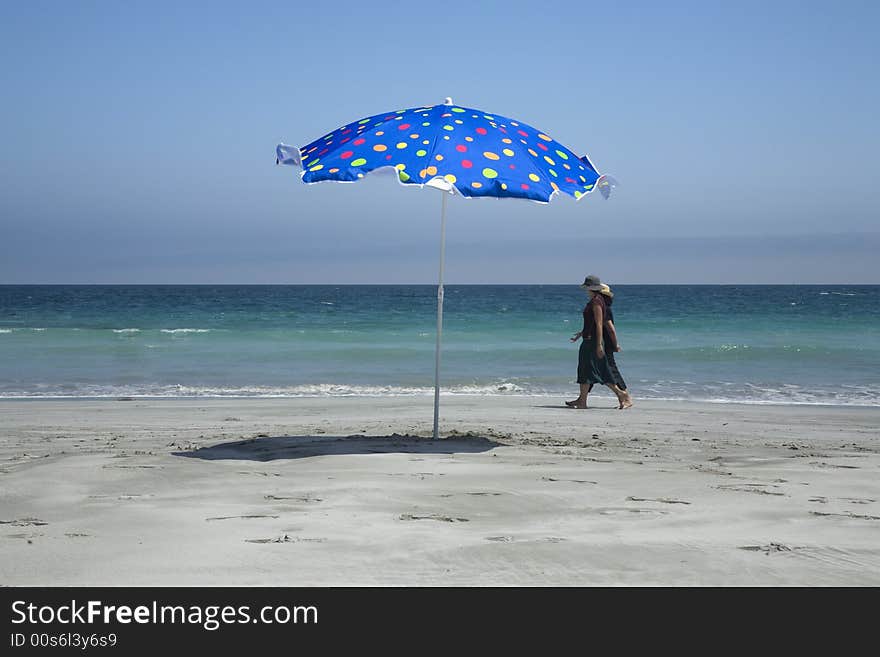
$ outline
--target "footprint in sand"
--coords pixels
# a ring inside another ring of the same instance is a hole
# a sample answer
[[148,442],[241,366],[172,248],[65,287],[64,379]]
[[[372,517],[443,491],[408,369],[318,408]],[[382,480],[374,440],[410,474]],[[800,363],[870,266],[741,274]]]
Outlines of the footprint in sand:
[[516,541],[513,536],[502,535],[504,536],[495,536],[485,537],[485,540],[493,542],[503,542],[507,543],[512,542],[521,542],[525,543],[536,542],[542,542],[557,543],[567,541],[568,539],[561,537],[549,536],[530,540],[528,539],[521,541]]
[[601,515],[641,514],[652,515],[666,515],[670,512],[655,509],[619,507],[608,507],[595,510]]
[[840,499],[846,501],[852,504],[869,504],[877,501],[875,499],[867,498],[855,498],[845,497]]
[[307,495],[305,496],[278,496],[270,494],[266,494],[263,499],[277,501],[296,501],[306,503],[315,503],[322,502],[323,498],[312,497]]
[[853,519],[876,520],[880,520],[880,516],[861,514],[855,514],[850,512],[844,513],[830,513],[815,511],[810,511],[810,515],[829,517],[840,517]]
[[722,485],[714,486],[716,489],[728,491],[745,492],[765,495],[780,496],[786,496],[785,493],[763,489],[769,484],[739,484],[737,485]]
[[211,517],[204,519],[207,521],[216,521],[234,519],[278,519],[280,516],[275,515],[249,514],[247,515],[240,515],[220,517]]
[[32,543],[32,539],[44,536],[44,534],[36,532],[30,533],[22,533],[10,534],[4,535],[5,538],[20,539],[27,540],[28,543]]
[[306,542],[321,543],[326,542],[327,539],[323,538],[311,538],[294,536],[292,537],[287,534],[281,536],[272,538],[249,539],[245,539],[245,542],[258,544],[277,543],[301,543]]
[[801,549],[797,547],[793,548],[780,543],[772,542],[766,545],[757,545],[739,546],[737,549],[749,551],[759,551],[767,555],[774,553],[785,552]]
[[583,484],[596,484],[599,482],[587,480],[563,479],[559,479],[545,476],[541,478],[543,481],[556,482],[567,482]]
[[668,504],[679,504],[690,505],[691,502],[682,500],[678,500],[669,498],[643,498],[632,496],[627,496],[627,501],[641,502],[646,501],[652,502],[656,502]]
[[480,491],[475,492],[455,493],[450,493],[440,494],[439,497],[443,498],[447,498],[462,494],[472,496],[499,496],[504,494],[500,492]]
[[446,522],[469,522],[470,519],[453,517],[435,514],[421,516],[410,514],[401,514],[400,519],[405,521],[426,520],[430,520]]
[[13,526],[21,527],[30,526],[41,526],[49,524],[44,521],[40,520],[36,518],[29,518],[24,518],[12,520],[0,520],[0,524],[7,524]]

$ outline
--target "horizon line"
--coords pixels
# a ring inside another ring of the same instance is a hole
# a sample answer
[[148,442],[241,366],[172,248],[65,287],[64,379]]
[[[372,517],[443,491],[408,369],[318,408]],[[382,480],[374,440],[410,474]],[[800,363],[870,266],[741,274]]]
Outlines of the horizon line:
[[[438,282],[426,282],[395,283],[389,282],[365,283],[332,282],[322,283],[214,283],[140,283],[136,282],[114,283],[69,283],[40,282],[36,283],[0,283],[0,287],[29,286],[79,287],[94,286],[145,286],[210,286],[214,287],[223,286],[233,287],[252,286],[405,286],[438,286]],[[753,283],[739,283],[735,282],[711,283],[670,282],[666,283],[614,283],[618,286],[653,286],[660,287],[683,286],[824,286],[880,286],[880,282],[876,283],[854,282],[829,282],[817,283],[813,282]],[[443,286],[508,286],[512,287],[543,286],[570,286],[579,287],[580,283],[575,282],[509,283],[470,283],[444,282]]]

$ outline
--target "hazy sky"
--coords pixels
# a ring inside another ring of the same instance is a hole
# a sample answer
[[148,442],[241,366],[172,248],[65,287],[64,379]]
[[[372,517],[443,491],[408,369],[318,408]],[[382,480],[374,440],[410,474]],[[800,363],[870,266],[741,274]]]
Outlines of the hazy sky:
[[0,283],[321,283],[430,282],[436,279],[440,196],[435,190],[402,187],[382,176],[351,185],[303,185],[295,168],[274,166],[274,146],[279,140],[300,146],[351,120],[379,112],[441,102],[448,95],[459,104],[522,119],[552,135],[622,183],[611,200],[557,198],[550,206],[511,200],[452,198],[449,205],[447,281],[454,282],[564,283],[594,272],[613,283],[880,282],[880,146],[877,30],[880,2],[489,2],[162,3],[152,2],[7,2],[0,4]]

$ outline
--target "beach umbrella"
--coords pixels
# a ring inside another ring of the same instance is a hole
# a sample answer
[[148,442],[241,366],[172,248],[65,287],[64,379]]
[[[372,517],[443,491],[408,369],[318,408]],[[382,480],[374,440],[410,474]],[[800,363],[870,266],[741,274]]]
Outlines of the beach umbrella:
[[615,181],[599,172],[586,155],[579,156],[544,132],[525,123],[498,114],[456,105],[448,98],[442,104],[385,112],[351,122],[300,148],[282,144],[276,146],[276,163],[300,166],[302,180],[309,184],[327,181],[355,182],[375,171],[389,171],[402,184],[434,188],[442,192],[434,392],[434,439],[439,437],[439,380],[442,334],[446,207],[448,195],[457,193],[465,197],[519,198],[547,204],[558,192],[579,200],[597,190],[607,199]]

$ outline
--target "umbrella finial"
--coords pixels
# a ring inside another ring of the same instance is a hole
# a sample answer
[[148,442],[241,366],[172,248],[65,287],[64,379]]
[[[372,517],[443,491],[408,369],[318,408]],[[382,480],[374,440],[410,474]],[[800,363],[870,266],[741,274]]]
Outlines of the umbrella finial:
[[446,97],[443,104],[449,106],[454,104],[452,98],[450,97]]

